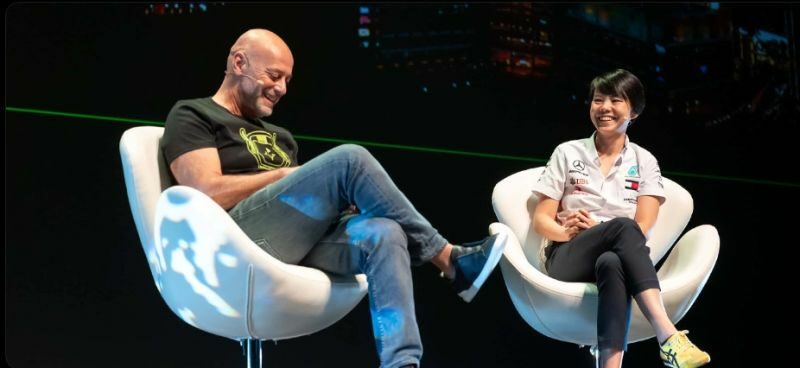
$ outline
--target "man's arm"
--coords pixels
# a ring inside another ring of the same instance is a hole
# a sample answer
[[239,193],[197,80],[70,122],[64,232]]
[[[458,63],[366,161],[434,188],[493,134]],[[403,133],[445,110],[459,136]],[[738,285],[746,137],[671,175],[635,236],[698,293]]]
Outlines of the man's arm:
[[634,220],[639,226],[644,235],[649,239],[649,233],[657,218],[661,201],[658,197],[647,195],[640,195],[637,200],[637,207]]
[[189,186],[201,191],[218,203],[224,209],[229,209],[251,194],[267,185],[284,177],[297,168],[282,168],[274,170],[249,174],[227,175],[222,174],[218,152],[216,148],[202,148],[185,153],[177,157],[169,166],[179,184]]

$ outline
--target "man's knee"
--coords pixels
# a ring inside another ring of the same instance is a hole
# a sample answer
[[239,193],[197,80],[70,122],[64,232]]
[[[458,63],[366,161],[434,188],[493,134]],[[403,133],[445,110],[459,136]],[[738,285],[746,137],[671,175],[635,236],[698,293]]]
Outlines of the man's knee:
[[357,239],[363,245],[371,248],[384,247],[396,248],[404,250],[407,248],[407,236],[401,227],[396,221],[385,218],[376,217],[374,218],[367,218],[348,228],[351,238]]
[[365,148],[359,145],[353,144],[343,144],[336,147],[331,151],[338,155],[341,155],[348,158],[349,160],[354,161],[374,160],[374,159],[370,152]]

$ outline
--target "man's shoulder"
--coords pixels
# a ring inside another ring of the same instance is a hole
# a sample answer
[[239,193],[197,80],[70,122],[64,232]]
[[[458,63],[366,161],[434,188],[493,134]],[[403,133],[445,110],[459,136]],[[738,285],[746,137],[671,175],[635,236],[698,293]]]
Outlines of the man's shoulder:
[[208,118],[216,113],[215,104],[210,97],[204,97],[202,98],[198,98],[178,100],[173,106],[170,111],[167,118],[167,123],[176,121],[185,122],[195,122],[198,120],[211,120]]
[[212,106],[212,102],[211,97],[203,97],[199,98],[186,99],[178,100],[174,105],[173,109],[184,107],[203,109],[208,108]]
[[184,128],[188,126],[205,126],[208,130],[213,125],[212,120],[208,118],[211,114],[213,107],[208,105],[210,98],[195,98],[189,99],[178,100],[171,109],[165,121],[165,127],[168,131],[172,129]]

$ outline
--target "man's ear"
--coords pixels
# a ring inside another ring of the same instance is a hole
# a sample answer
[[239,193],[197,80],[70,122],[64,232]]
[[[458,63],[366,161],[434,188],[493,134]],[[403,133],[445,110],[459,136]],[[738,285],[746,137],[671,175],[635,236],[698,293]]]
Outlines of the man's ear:
[[235,69],[240,69],[240,71],[243,67],[243,66],[247,64],[247,61],[244,55],[241,51],[236,51],[233,56],[233,65]]

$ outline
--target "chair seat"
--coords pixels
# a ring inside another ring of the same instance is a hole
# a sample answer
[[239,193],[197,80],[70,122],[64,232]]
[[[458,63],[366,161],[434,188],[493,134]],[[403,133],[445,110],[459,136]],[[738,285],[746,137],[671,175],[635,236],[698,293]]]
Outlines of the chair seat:
[[155,246],[156,254],[149,261],[159,270],[156,281],[167,304],[186,322],[211,333],[235,339],[252,338],[276,340],[290,338],[315,332],[330,325],[348,313],[366,295],[367,285],[365,276],[333,276],[316,269],[283,263],[271,256],[249,239],[224,210],[206,195],[192,188],[184,186],[173,186],[166,190],[159,199],[156,212]]
[[[497,184],[493,193],[493,206],[499,222],[490,225],[490,233],[507,232],[509,240],[500,264],[504,279],[514,306],[525,321],[538,332],[555,339],[576,344],[593,346],[597,344],[597,286],[592,283],[563,282],[552,278],[543,273],[538,256],[540,248],[546,245],[547,241],[534,232],[531,226],[531,216],[538,200],[537,195],[532,195],[531,188],[544,168],[535,168],[513,174]],[[664,301],[667,312],[673,322],[677,322],[686,314],[704,286],[716,262],[719,250],[719,237],[715,228],[710,225],[701,225],[686,233],[674,247],[658,272]],[[688,222],[692,208],[691,195],[671,180],[663,178],[667,199],[661,210],[648,242],[654,264],[667,253]],[[634,302],[634,307],[628,341],[634,342],[652,338],[656,334]]]
[[250,240],[223,209],[203,193],[186,186],[175,186],[160,148],[160,141],[164,129],[160,127],[135,127],[126,131],[120,141],[120,151],[128,196],[134,221],[155,283],[162,297],[172,311],[188,324],[210,333],[236,340],[250,339],[265,340],[285,339],[313,333],[333,324],[354,308],[367,293],[366,275],[336,276],[311,268],[287,264],[272,257]]

